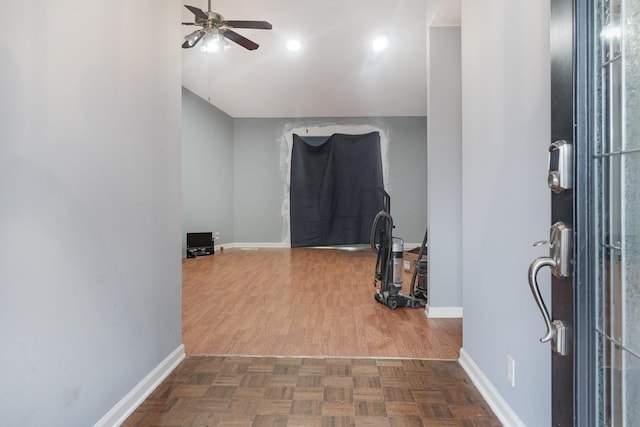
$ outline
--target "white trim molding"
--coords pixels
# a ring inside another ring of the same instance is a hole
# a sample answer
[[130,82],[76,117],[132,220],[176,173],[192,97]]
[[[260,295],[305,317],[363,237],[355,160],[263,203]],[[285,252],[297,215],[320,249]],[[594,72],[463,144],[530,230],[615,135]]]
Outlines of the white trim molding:
[[[222,248],[229,249],[233,248],[240,249],[248,249],[271,248],[291,248],[290,242],[232,242],[228,243],[222,243],[214,245],[214,248],[217,253]],[[404,250],[407,251],[421,247],[421,243],[404,243]],[[344,249],[344,247],[338,246],[316,247],[314,248],[329,249]],[[370,246],[367,244],[359,245],[365,251]],[[358,246],[357,244],[352,246]],[[459,315],[454,317],[460,317]]]
[[[286,242],[232,242],[234,243],[222,244],[218,245],[227,248],[253,249],[258,248],[290,248],[290,243]],[[219,250],[219,247],[215,248]]]
[[[410,243],[404,242],[403,244],[403,248],[405,252],[408,251],[421,247],[422,243]],[[427,246],[428,248],[428,245]]]
[[135,410],[161,383],[175,368],[185,357],[185,348],[182,343],[177,348],[158,365],[109,411],[93,426],[96,427],[103,427],[120,426]]
[[521,420],[486,376],[465,350],[461,347],[460,354],[459,363],[468,375],[478,390],[502,424],[506,427],[526,427],[525,423]]
[[425,309],[425,315],[429,318],[463,318],[463,307],[434,307],[426,306]]

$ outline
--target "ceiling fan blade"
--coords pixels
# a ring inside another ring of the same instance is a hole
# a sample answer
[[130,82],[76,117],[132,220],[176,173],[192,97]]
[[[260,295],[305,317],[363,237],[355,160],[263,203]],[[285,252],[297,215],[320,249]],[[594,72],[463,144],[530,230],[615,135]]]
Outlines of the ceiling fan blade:
[[258,21],[236,20],[229,20],[224,22],[228,27],[239,28],[263,29],[269,30],[272,29],[272,25],[268,22],[264,21]]
[[182,25],[197,25],[196,23],[188,22],[182,22]]
[[223,33],[222,31],[221,34],[228,39],[244,47],[249,50],[256,50],[259,46],[258,44],[231,30],[226,29]]
[[196,18],[205,19],[205,20],[208,19],[208,15],[205,12],[198,8],[192,6],[186,5],[184,6],[193,13],[196,17]]

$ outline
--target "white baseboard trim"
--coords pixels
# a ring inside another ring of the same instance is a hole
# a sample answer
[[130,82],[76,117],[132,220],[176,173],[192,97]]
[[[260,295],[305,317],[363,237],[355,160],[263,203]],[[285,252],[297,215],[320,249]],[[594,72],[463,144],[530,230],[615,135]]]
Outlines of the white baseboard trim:
[[95,424],[94,427],[103,427],[120,426],[135,410],[160,384],[185,357],[185,348],[182,343],[168,356],[158,365],[124,397]]
[[463,307],[431,307],[427,306],[425,309],[425,313],[428,318],[463,318]]
[[[254,249],[261,248],[291,248],[291,242],[232,242],[230,243],[222,243],[214,245],[215,252],[219,252],[221,247],[226,248]],[[405,243],[404,246],[405,251],[417,248],[421,246],[421,243]]]
[[459,363],[468,375],[478,390],[502,424],[506,427],[527,427],[524,423],[513,410],[465,350],[461,347],[460,354]]
[[225,248],[245,248],[249,249],[258,248],[290,248],[290,242],[232,242],[234,243],[220,244]]
[[407,251],[415,249],[421,247],[422,243],[409,243],[405,242],[403,245],[404,252],[405,251]]

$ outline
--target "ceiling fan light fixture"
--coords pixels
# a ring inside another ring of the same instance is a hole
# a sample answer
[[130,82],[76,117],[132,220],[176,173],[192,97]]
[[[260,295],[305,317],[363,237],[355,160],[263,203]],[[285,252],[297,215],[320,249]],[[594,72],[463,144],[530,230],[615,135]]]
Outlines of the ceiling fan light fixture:
[[213,53],[217,52],[221,50],[226,50],[230,48],[230,45],[224,37],[218,31],[214,30],[207,33],[203,39],[201,51],[206,52]]
[[194,46],[200,39],[203,35],[203,30],[199,29],[185,36],[185,40],[189,45],[190,46]]
[[200,49],[203,52],[209,52],[211,48],[215,47],[214,46],[213,40],[209,32],[203,37]]

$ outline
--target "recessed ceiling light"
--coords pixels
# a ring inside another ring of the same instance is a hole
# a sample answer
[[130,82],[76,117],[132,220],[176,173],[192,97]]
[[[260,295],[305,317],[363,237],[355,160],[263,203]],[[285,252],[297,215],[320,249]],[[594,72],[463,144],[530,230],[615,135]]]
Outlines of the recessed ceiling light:
[[381,52],[385,50],[386,50],[389,45],[389,40],[387,36],[383,35],[379,36],[378,36],[373,40],[372,45],[372,49],[376,52]]
[[292,52],[296,52],[300,50],[301,48],[301,43],[299,40],[295,39],[291,39],[287,42],[286,46],[288,50]]

